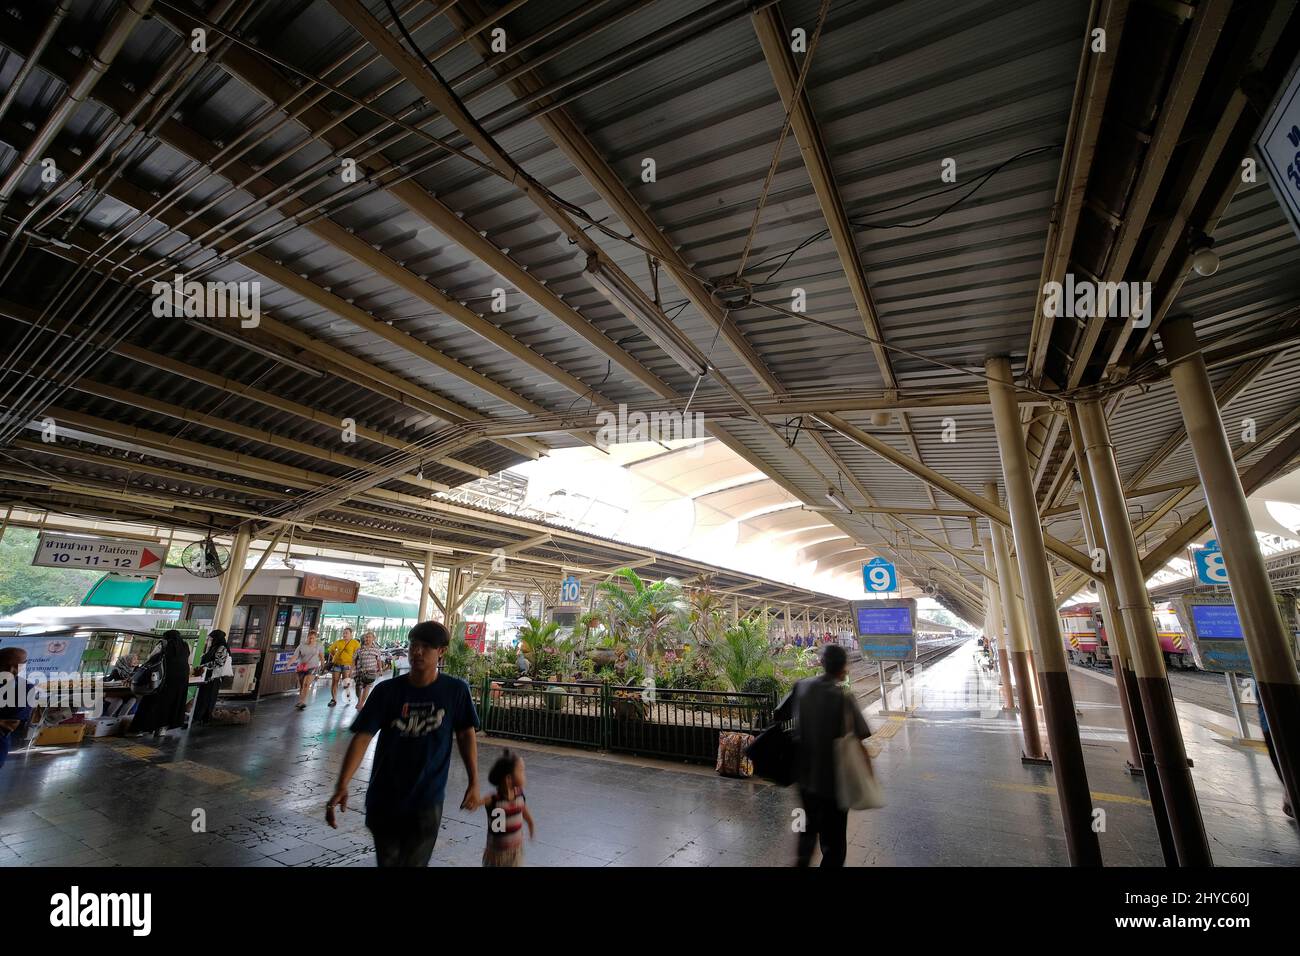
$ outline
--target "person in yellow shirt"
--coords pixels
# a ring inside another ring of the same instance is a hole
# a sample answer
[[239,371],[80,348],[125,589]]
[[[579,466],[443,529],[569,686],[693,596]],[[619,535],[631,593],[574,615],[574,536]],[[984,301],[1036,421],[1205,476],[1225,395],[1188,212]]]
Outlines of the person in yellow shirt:
[[[330,707],[337,706],[337,691],[341,681],[350,678],[354,657],[361,644],[355,639],[351,628],[344,628],[341,637],[330,645],[329,652],[330,669],[332,674]],[[346,698],[351,701],[350,690]]]

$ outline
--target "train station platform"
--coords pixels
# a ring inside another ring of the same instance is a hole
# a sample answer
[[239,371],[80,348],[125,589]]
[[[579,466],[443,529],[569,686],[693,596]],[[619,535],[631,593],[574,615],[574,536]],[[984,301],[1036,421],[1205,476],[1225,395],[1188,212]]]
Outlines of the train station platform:
[[[369,758],[354,781],[354,807],[335,832],[323,823],[323,810],[345,750],[353,707],[327,708],[320,693],[301,714],[290,698],[263,700],[251,726],[211,728],[162,738],[102,739],[73,749],[13,755],[0,776],[0,866],[372,866],[374,856],[360,809]],[[868,707],[879,773],[887,789],[888,807],[850,816],[849,865],[889,866],[1066,865],[1066,853],[1050,768],[1021,765],[1017,721],[1001,714],[995,679],[979,669],[972,641],[926,669],[912,685],[915,709],[906,717],[884,715],[879,700]],[[532,866],[784,866],[793,860],[791,821],[797,793],[758,781],[723,779],[705,768],[483,738],[479,755],[483,767],[506,745],[525,750],[537,837],[525,851]],[[1180,720],[1217,865],[1300,865],[1300,829],[1281,812],[1282,791],[1265,752],[1233,744],[1226,719],[1204,708],[1179,703]],[[1106,676],[1075,670],[1071,675],[1094,804],[1107,812],[1101,843],[1106,865],[1160,866],[1161,858],[1143,779],[1123,772],[1126,748],[1114,684]],[[486,815],[456,809],[466,777],[454,758],[443,827],[432,865],[478,866],[484,844]]]

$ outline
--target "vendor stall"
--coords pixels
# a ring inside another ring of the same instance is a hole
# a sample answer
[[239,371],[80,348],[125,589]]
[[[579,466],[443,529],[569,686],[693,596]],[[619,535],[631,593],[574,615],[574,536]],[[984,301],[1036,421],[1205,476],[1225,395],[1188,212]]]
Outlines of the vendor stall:
[[[222,689],[221,695],[254,698],[297,690],[297,677],[291,660],[295,649],[309,631],[319,626],[324,601],[355,600],[358,587],[356,582],[301,571],[284,569],[261,571],[255,575],[234,610],[227,635],[235,674],[230,687]],[[181,619],[211,629],[223,578],[199,578],[179,569],[167,569],[160,578],[159,591],[183,596]]]

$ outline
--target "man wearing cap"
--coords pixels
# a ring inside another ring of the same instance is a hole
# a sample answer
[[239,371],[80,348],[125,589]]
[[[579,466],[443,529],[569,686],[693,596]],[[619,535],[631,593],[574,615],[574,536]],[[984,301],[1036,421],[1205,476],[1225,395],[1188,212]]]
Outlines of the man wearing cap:
[[366,824],[373,834],[379,866],[427,866],[437,839],[450,763],[453,734],[470,781],[460,807],[472,810],[480,806],[476,736],[479,721],[466,681],[438,672],[438,666],[451,641],[447,629],[438,622],[420,622],[408,634],[410,671],[376,685],[350,729],[354,735],[345,756],[336,788],[326,807],[326,822],[336,829],[335,807],[347,811],[348,785],[376,733],[379,738],[366,796]]

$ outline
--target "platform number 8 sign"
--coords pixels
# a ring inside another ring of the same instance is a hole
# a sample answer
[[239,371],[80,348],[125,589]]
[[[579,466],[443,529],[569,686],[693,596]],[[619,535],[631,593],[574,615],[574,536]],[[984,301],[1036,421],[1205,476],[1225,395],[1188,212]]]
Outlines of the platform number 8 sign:
[[864,587],[867,593],[887,593],[897,590],[897,578],[896,571],[893,565],[882,558],[875,558],[863,566]]
[[1207,585],[1225,585],[1229,583],[1227,571],[1222,552],[1215,540],[1209,540],[1204,548],[1199,549],[1194,552],[1194,559],[1198,582]]

